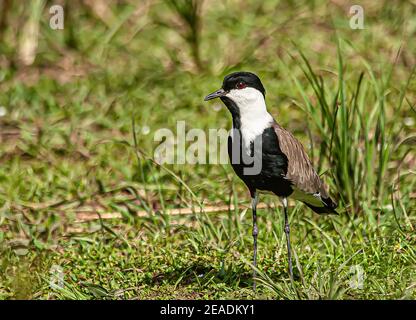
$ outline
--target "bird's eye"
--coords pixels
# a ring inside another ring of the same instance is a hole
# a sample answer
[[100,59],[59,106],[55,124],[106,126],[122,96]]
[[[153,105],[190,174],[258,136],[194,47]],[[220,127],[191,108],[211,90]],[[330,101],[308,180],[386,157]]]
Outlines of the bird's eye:
[[246,84],[245,83],[240,81],[240,82],[237,83],[236,86],[237,89],[242,89],[246,87]]

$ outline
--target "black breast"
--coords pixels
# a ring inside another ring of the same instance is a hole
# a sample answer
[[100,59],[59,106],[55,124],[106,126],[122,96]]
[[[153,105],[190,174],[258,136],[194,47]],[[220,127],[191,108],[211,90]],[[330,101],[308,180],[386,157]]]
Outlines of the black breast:
[[[269,127],[263,131],[259,141],[261,144],[261,149],[255,148],[252,141],[250,148],[251,156],[249,160],[243,157],[242,139],[235,138],[235,134],[241,134],[240,129],[235,129],[234,138],[228,137],[228,152],[232,166],[237,175],[241,178],[250,190],[252,192],[256,190],[270,191],[279,196],[289,196],[293,191],[290,182],[284,178],[287,172],[288,164],[288,160],[285,154],[281,151],[278,138],[273,128]],[[253,160],[261,162],[261,169],[259,173],[254,175],[247,174],[244,169],[253,167]]]

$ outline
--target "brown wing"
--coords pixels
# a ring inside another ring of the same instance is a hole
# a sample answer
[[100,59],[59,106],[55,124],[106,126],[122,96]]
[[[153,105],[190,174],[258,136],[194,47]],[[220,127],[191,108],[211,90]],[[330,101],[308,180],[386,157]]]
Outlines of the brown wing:
[[310,194],[319,194],[323,199],[328,198],[328,194],[322,181],[314,169],[301,143],[289,132],[276,123],[273,126],[279,141],[280,150],[288,157],[288,168],[286,178],[290,180],[294,186],[302,192]]

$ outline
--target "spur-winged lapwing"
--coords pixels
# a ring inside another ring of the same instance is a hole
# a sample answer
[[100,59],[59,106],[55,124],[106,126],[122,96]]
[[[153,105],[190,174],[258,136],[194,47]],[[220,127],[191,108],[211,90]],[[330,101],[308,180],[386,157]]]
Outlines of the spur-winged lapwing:
[[[284,209],[285,225],[284,229],[287,241],[289,272],[291,280],[293,281],[293,275],[290,242],[290,232],[287,208],[287,198],[290,197],[303,202],[314,211],[320,214],[338,213],[334,210],[337,206],[330,198],[323,182],[313,167],[302,145],[292,134],[281,127],[267,111],[265,100],[265,90],[258,76],[249,72],[237,72],[226,76],[220,89],[206,96],[205,101],[219,97],[231,113],[233,128],[228,138],[228,151],[232,166],[237,175],[242,179],[249,189],[252,200],[254,252],[253,257],[253,264],[256,269],[257,243],[258,229],[257,225],[256,208],[258,200],[258,193],[264,191],[271,192],[280,197]],[[244,169],[254,168],[256,159],[260,161],[259,170],[254,173]],[[253,278],[257,275],[254,268]],[[257,284],[253,281],[254,290]]]

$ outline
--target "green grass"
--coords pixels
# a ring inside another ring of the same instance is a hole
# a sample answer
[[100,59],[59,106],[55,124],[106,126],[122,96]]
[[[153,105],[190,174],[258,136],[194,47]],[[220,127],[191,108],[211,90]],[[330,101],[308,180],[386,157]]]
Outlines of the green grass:
[[[67,2],[65,6],[65,30],[57,31],[49,29],[48,1],[35,1],[33,7],[44,8],[40,17],[15,2],[7,8],[5,28],[0,31],[0,103],[8,112],[0,118],[0,299],[6,299],[311,299],[414,299],[416,295],[416,202],[415,152],[416,94],[415,58],[416,8],[411,1],[361,1],[365,14],[365,30],[350,30],[348,18],[349,2],[339,1],[329,4],[325,1],[203,1],[126,1],[111,6],[101,15],[91,7]],[[251,260],[252,254],[251,215],[248,192],[229,165],[158,165],[151,159],[156,145],[152,137],[159,128],[176,129],[176,121],[185,120],[188,129],[230,128],[230,116],[226,110],[203,102],[203,97],[219,87],[224,75],[234,70],[248,70],[259,74],[266,88],[269,110],[281,124],[303,142],[315,166],[340,204],[340,216],[318,216],[302,205],[292,202],[290,210],[291,238],[296,265],[294,286],[289,282],[283,218],[278,199],[268,196],[260,197],[269,207],[259,210],[258,291],[251,290]],[[21,16],[31,16],[31,21],[39,26],[38,45],[33,65],[22,67],[20,43],[29,36],[21,24]],[[121,218],[79,222],[79,214],[97,217],[97,213],[121,213]],[[63,289],[50,286],[51,272],[56,266],[63,268]],[[238,204],[242,208],[213,213],[204,212],[207,207]],[[354,267],[364,271],[363,288],[354,288]],[[192,208],[192,214],[170,215],[171,209]]]

